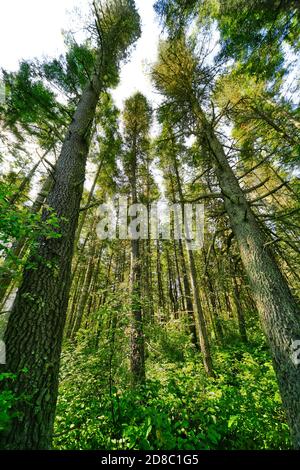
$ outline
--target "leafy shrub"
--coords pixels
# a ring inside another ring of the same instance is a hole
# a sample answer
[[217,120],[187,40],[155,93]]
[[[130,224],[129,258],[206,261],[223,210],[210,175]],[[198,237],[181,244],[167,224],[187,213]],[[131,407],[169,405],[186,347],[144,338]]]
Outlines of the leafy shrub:
[[[0,391],[0,432],[5,431],[8,427],[13,415],[11,411],[13,405],[15,401],[15,397],[12,391],[8,389],[4,388],[4,389]],[[0,382],[8,382],[15,379],[15,375],[8,373],[2,373],[0,376]]]

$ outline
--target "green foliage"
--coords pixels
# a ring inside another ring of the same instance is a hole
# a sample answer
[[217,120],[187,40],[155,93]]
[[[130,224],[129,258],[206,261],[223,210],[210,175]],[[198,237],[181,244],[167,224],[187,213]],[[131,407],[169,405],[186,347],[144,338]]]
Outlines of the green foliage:
[[179,35],[185,27],[187,22],[191,21],[191,17],[195,16],[195,8],[198,0],[157,0],[154,5],[154,8],[157,14],[162,18],[163,18],[170,31],[172,35]]
[[13,272],[16,276],[21,266],[29,267],[26,257],[21,258],[14,254],[14,248],[18,242],[23,242],[27,241],[27,246],[30,247],[33,254],[38,244],[40,237],[51,238],[58,238],[61,236],[59,232],[59,223],[58,219],[52,210],[50,210],[47,218],[43,220],[41,214],[33,213],[28,206],[19,206],[11,205],[9,198],[13,195],[17,188],[2,182],[0,184],[0,210],[1,214],[0,223],[0,251],[3,262],[0,266],[0,278],[8,272]]
[[59,104],[54,93],[44,82],[40,77],[37,69],[36,64],[23,61],[20,65],[18,72],[8,72],[4,71],[4,80],[7,90],[7,98],[4,104],[0,107],[1,119],[1,123],[4,127],[9,129],[17,136],[20,141],[24,140],[20,131],[20,127],[31,135],[36,136],[42,145],[48,146],[56,142],[58,129],[65,124],[65,110],[63,106]]
[[[15,396],[11,390],[4,389],[0,391],[0,432],[5,431],[8,427],[11,420],[13,416],[11,410],[15,401]],[[13,374],[9,373],[0,373],[0,385],[2,381],[6,383],[12,381],[17,377]]]
[[190,0],[186,1],[180,0],[158,0],[155,4],[155,10],[162,17],[171,37],[181,34],[193,19],[197,18],[200,24],[209,24],[213,21],[217,21],[221,39],[221,48],[220,59],[233,58],[240,64],[242,71],[268,79],[284,74],[284,51],[283,44],[289,44],[295,51],[299,51],[299,6],[297,0],[288,0],[284,1],[276,0],[271,5],[269,0]]
[[155,339],[148,343],[147,374],[146,386],[133,390],[129,387],[125,363],[119,368],[111,387],[107,381],[107,370],[102,358],[109,354],[105,347],[93,352],[89,349],[78,353],[71,349],[63,356],[62,376],[55,428],[54,448],[59,449],[140,449],[144,450],[173,449],[195,450],[210,449],[283,449],[289,447],[289,435],[281,407],[281,403],[274,373],[268,352],[262,342],[252,347],[239,344],[215,352],[214,357],[217,379],[210,379],[206,377],[199,357],[191,348],[189,339],[177,322],[151,330],[151,337]]
[[215,16],[218,21],[223,45],[222,56],[231,57],[241,62],[243,70],[267,79],[271,78],[278,73],[281,74],[284,62],[283,42],[285,41],[295,48],[299,48],[299,13],[293,1],[285,2],[278,1],[274,2],[274,6],[270,8],[270,2],[267,0],[255,0],[250,3],[246,0],[239,1],[235,0],[228,1],[221,0],[219,8]]
[[96,23],[98,38],[98,46],[101,60],[100,64],[103,84],[105,85],[104,88],[113,87],[118,84],[119,76],[119,70],[120,62],[126,60],[130,52],[130,48],[140,36],[141,32],[140,22],[140,18],[133,0],[110,0],[104,5],[98,0],[94,2],[96,17]]
[[45,78],[50,82],[54,84],[59,88],[67,95],[78,97],[82,91],[87,82],[91,77],[94,71],[95,63],[95,52],[88,43],[80,45],[69,41],[69,49],[65,56],[61,56],[48,63],[41,64],[41,69]]

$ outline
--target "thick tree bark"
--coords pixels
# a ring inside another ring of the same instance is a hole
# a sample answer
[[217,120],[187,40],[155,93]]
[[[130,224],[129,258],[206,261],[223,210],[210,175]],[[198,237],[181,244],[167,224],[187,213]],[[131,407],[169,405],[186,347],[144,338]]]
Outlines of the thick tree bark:
[[[13,421],[9,432],[2,436],[2,445],[15,449],[50,449],[58,387],[58,377],[62,340],[68,302],[73,247],[85,176],[85,168],[89,148],[91,128],[101,89],[100,74],[96,74],[84,90],[61,150],[56,166],[54,186],[47,199],[47,203],[56,213],[60,220],[61,238],[53,239],[41,238],[38,249],[38,256],[31,257],[36,267],[25,272],[22,283],[19,289],[8,324],[5,339],[7,351],[7,361],[6,370],[17,374],[13,393],[20,397],[26,397],[17,401],[16,410],[20,413]],[[44,219],[49,215],[45,210]]]
[[213,159],[215,170],[224,199],[225,208],[230,220],[231,226],[239,246],[242,262],[252,288],[252,294],[257,306],[263,328],[272,352],[274,367],[277,376],[283,402],[291,432],[294,448],[300,449],[300,368],[294,360],[293,343],[300,339],[300,316],[299,307],[291,293],[286,280],[278,267],[270,248],[267,244],[263,229],[257,221],[245,196],[228,162],[223,148],[199,106],[196,111],[201,129],[204,134]]

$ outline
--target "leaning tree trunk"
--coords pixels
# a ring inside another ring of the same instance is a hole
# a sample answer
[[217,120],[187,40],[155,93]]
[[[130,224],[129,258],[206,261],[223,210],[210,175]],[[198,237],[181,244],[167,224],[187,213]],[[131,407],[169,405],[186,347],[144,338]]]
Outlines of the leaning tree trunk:
[[[2,437],[2,445],[8,448],[19,449],[50,449],[58,390],[58,376],[62,341],[69,295],[71,266],[74,241],[84,183],[86,162],[89,149],[91,128],[101,89],[100,72],[93,77],[84,90],[68,130],[55,170],[55,183],[47,199],[47,205],[55,211],[60,221],[60,229],[61,237],[53,239],[41,238],[36,256],[32,255],[33,268],[24,273],[23,280],[18,292],[8,324],[5,339],[7,354],[6,370],[17,375],[14,385],[14,393],[19,397],[27,397],[18,399],[15,409],[19,414],[14,419],[8,433]],[[45,210],[43,216],[45,221],[50,214]]]
[[242,261],[252,289],[253,297],[256,303],[262,324],[271,349],[274,366],[278,381],[284,407],[291,432],[294,447],[300,449],[300,369],[294,348],[299,347],[300,333],[300,312],[296,301],[293,297],[286,281],[277,264],[265,237],[264,232],[257,220],[228,162],[222,145],[216,136],[213,129],[199,107],[196,111],[201,129],[204,134],[213,159],[215,170],[223,196],[226,211],[229,217],[232,229],[238,242]]

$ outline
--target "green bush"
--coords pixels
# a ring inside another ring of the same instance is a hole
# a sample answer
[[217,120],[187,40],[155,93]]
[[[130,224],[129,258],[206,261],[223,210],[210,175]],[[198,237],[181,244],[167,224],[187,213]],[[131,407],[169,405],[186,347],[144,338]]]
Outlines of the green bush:
[[[4,389],[0,391],[0,432],[4,431],[8,428],[10,423],[13,416],[12,409],[13,405],[15,402],[15,397],[12,391],[4,387]],[[2,373],[0,376],[0,382],[5,382],[6,384],[10,382],[15,379],[15,375],[8,373]]]

